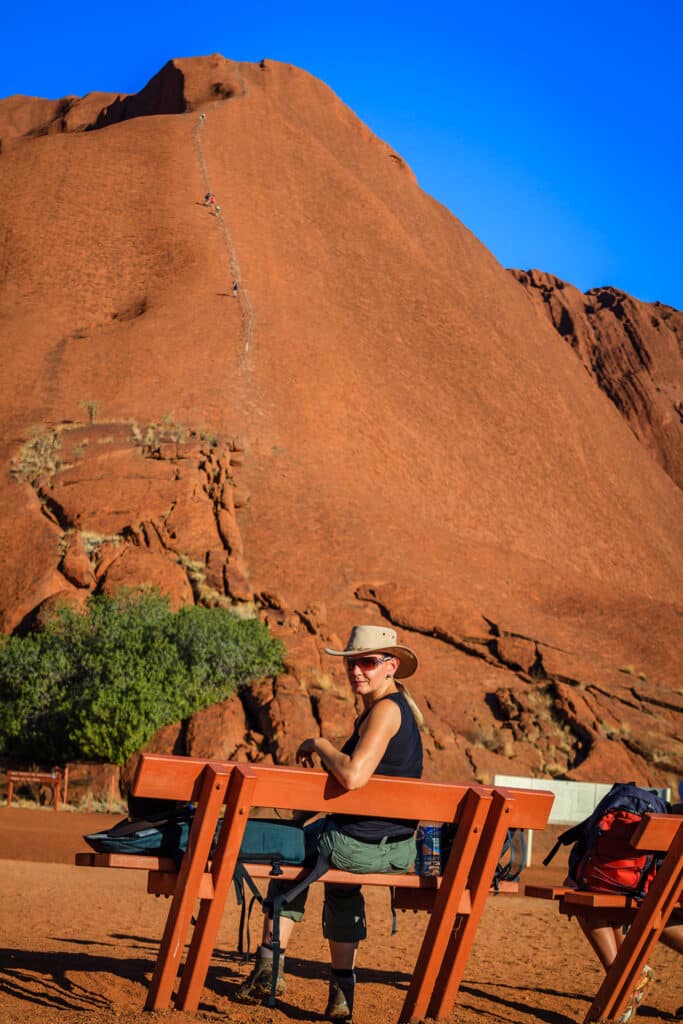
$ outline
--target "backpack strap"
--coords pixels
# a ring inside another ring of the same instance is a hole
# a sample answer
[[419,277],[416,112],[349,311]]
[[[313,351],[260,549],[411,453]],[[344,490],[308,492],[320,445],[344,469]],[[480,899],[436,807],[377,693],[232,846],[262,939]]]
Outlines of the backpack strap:
[[585,819],[559,835],[554,845],[543,861],[544,866],[547,866],[554,858],[561,846],[572,844],[582,837],[589,819]]
[[395,902],[396,889],[395,886],[390,886],[390,906],[392,918],[391,936],[395,935],[397,932],[397,918]]
[[316,864],[308,874],[289,890],[274,897],[263,900],[263,906],[272,918],[272,932],[271,945],[273,953],[273,963],[271,981],[271,990],[267,1005],[273,1007],[275,1003],[275,993],[278,975],[281,952],[280,939],[280,917],[282,908],[290,903],[313,883],[323,876],[330,869],[330,863],[322,854],[318,854]]
[[[250,932],[250,919],[254,902],[258,902],[263,906],[264,900],[252,877],[242,863],[238,862],[233,877],[237,903],[240,908],[240,917],[238,939],[238,953],[242,954],[248,961],[250,954],[251,941]],[[244,888],[245,882],[251,892],[251,897],[247,908]],[[246,933],[246,952],[244,941]]]
[[524,828],[512,828],[507,830],[506,837],[501,853],[500,859],[494,875],[494,891],[498,891],[500,881],[514,881],[518,879],[525,866],[527,847],[526,834]]

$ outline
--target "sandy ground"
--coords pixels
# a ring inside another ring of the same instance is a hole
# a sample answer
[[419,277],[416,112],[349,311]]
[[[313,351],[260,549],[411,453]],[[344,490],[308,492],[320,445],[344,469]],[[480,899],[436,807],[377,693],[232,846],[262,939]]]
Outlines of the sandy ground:
[[[278,1024],[285,1020],[320,1021],[326,993],[326,954],[320,926],[321,886],[313,887],[307,925],[298,930],[287,960],[288,991],[273,1011],[265,1007],[243,1007],[230,1000],[234,987],[249,970],[234,951],[239,920],[232,900],[227,908],[199,1013],[192,1015],[175,1012],[149,1014],[142,1010],[168,903],[147,895],[143,872],[75,868],[71,863],[76,850],[85,849],[81,836],[118,820],[113,816],[2,807],[0,811],[0,871],[3,895],[0,911],[0,1024],[148,1024],[156,1019],[181,1024],[189,1020]],[[490,898],[451,1021],[466,1024],[502,1022],[560,1024],[582,1021],[602,976],[574,925],[559,918],[551,905],[514,896]],[[370,935],[359,956],[356,1020],[361,1024],[378,1024],[397,1019],[426,920],[425,914],[399,914],[399,933],[391,938],[387,891],[367,892]],[[636,1019],[652,1024],[670,1020],[683,999],[681,961],[660,945],[651,960],[659,978]],[[531,867],[525,874],[526,881],[560,881],[562,855],[550,869]],[[534,860],[539,862],[550,837],[536,836]]]

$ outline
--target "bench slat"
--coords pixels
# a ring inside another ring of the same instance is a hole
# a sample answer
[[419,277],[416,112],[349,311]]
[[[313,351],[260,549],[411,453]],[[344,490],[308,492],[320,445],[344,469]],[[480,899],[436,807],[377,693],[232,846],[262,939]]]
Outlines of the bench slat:
[[75,855],[75,862],[76,866],[149,870],[175,871],[175,864],[172,858],[149,855],[143,855],[112,853],[80,852]]
[[566,894],[574,891],[571,887],[559,886],[551,887],[532,885],[525,885],[523,892],[526,897],[550,900],[558,900]]
[[[397,910],[431,910],[438,887],[437,883],[427,888],[421,884],[420,876],[408,875],[356,874],[332,869],[319,881],[337,884],[373,886],[396,889],[394,904]],[[168,896],[175,895],[178,877],[175,872],[149,871],[146,889],[150,894]],[[214,898],[213,878],[207,871],[202,878],[199,893],[200,899],[210,900]],[[308,874],[310,870],[293,867],[284,868],[280,879],[296,881]],[[270,879],[270,874],[266,871],[267,865],[244,865],[253,878]],[[461,899],[458,909],[459,914],[468,915],[471,911],[471,897],[468,889]],[[441,879],[434,879],[435,883]]]
[[[441,877],[416,875],[412,873],[398,874],[360,874],[331,869],[320,881],[331,883],[396,888],[395,905],[397,909],[431,909],[435,893],[441,884]],[[178,876],[173,860],[169,858],[143,855],[128,855],[112,853],[78,853],[75,862],[79,866],[144,870],[148,872],[147,890],[150,894],[169,896],[175,893]],[[259,863],[245,863],[245,868],[253,878],[270,880],[273,876],[271,865]],[[311,869],[297,866],[283,866],[278,878],[289,881],[297,881],[305,876]],[[202,878],[199,899],[213,899],[213,885],[211,873],[207,870]],[[520,888],[516,882],[502,881],[491,891],[508,894],[517,894]],[[470,912],[471,904],[468,890],[467,899],[462,901],[458,913],[465,914]]]
[[634,897],[623,894],[602,893],[571,890],[563,896],[563,902],[572,905],[607,908],[614,907],[624,907],[628,908],[637,906],[639,901]]

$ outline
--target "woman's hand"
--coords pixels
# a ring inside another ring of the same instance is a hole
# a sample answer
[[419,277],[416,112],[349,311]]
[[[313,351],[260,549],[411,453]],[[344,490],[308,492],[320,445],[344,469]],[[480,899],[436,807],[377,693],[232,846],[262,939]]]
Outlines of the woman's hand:
[[296,752],[296,763],[306,767],[314,767],[313,756],[316,752],[315,746],[316,740],[313,738],[309,738],[302,742]]

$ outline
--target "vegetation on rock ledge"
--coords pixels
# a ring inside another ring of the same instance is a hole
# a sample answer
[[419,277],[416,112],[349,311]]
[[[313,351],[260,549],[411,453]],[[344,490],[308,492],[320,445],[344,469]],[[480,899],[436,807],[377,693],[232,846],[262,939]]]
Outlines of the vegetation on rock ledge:
[[123,764],[128,756],[143,746],[160,726],[188,717],[199,709],[227,698],[251,679],[282,672],[282,646],[257,619],[242,620],[224,608],[185,607],[173,613],[167,599],[152,590],[124,591],[115,597],[91,596],[84,613],[62,606],[42,632],[0,640],[0,753],[12,757],[60,763],[81,758]]

